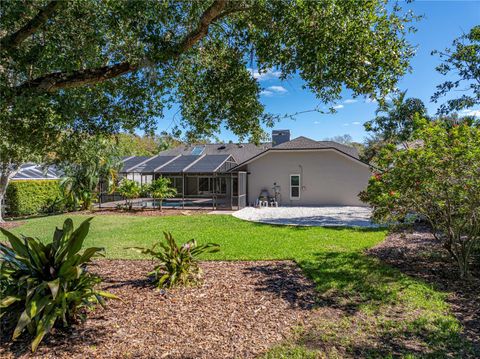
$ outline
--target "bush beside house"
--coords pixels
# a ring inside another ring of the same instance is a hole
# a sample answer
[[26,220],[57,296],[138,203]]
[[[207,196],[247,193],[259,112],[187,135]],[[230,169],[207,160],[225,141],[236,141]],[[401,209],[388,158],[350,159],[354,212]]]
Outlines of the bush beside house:
[[14,180],[9,183],[6,194],[7,213],[14,216],[29,215],[44,213],[52,213],[64,210],[65,206],[59,184],[59,180],[52,180],[31,180],[27,181],[21,180]]

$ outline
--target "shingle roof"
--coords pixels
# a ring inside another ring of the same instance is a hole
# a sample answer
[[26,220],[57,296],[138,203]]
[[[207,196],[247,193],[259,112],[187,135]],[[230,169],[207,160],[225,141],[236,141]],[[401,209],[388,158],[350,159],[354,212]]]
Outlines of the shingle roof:
[[287,150],[289,149],[293,150],[306,149],[322,149],[331,148],[336,149],[358,159],[358,152],[355,148],[332,141],[316,141],[303,136],[301,136],[289,141],[278,145],[272,148],[275,149],[283,149]]
[[229,143],[225,144],[183,145],[161,152],[160,155],[168,155],[172,156],[181,155],[190,155],[192,151],[195,147],[204,146],[202,154],[211,155],[231,155],[237,163],[243,162],[263,152],[267,149],[271,147],[271,143],[268,143],[257,145],[250,143],[237,144]]
[[[266,143],[259,145],[249,143],[239,144],[204,144],[182,145],[175,148],[160,152],[159,155],[150,158],[142,156],[126,158],[123,170],[131,169],[135,172],[178,173],[184,172],[193,173],[203,173],[212,172],[231,156],[236,164],[241,164],[253,158],[270,149],[275,150],[299,150],[322,149],[334,149],[342,152],[358,160],[359,159],[358,152],[355,148],[332,141],[317,141],[301,136],[289,141],[285,142],[273,147],[271,143]],[[195,153],[201,153],[201,155],[191,154],[195,148]],[[155,172],[154,170],[164,164],[166,164]]]

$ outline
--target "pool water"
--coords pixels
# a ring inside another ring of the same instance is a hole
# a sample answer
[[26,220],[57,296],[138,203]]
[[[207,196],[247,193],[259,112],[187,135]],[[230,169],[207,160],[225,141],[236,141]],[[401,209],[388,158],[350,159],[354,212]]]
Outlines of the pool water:
[[[171,207],[175,208],[182,207],[182,203],[185,207],[189,207],[196,206],[194,207],[205,206],[212,206],[212,202],[210,201],[201,201],[185,200],[184,202],[182,201],[163,201],[162,206],[165,207]],[[147,200],[142,202],[142,206],[146,206],[148,208],[154,208],[159,207],[160,204],[158,200]]]

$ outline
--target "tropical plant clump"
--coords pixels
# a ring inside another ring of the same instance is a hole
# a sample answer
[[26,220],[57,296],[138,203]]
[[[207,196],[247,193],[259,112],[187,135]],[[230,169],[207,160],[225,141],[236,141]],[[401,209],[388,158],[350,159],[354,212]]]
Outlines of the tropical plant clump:
[[192,239],[185,243],[179,246],[176,242],[171,233],[164,232],[165,242],[160,240],[150,248],[134,247],[130,248],[138,251],[143,254],[149,255],[155,258],[159,262],[149,274],[149,276],[153,276],[156,284],[158,288],[170,288],[180,286],[182,287],[196,285],[201,281],[201,270],[198,264],[198,257],[204,253],[214,253],[219,251],[219,245],[212,243],[207,243],[202,245],[198,245],[196,240]]
[[121,181],[119,186],[118,187],[118,191],[124,198],[125,196],[125,204],[128,210],[132,210],[133,206],[133,200],[139,197],[141,192],[142,192],[142,188],[136,181],[127,179],[126,178]]
[[177,189],[171,187],[171,181],[169,178],[161,177],[152,182],[149,187],[149,190],[154,200],[158,200],[160,212],[162,210],[163,199],[174,197],[177,193]]
[[64,177],[61,181],[61,186],[65,200],[73,205],[73,207],[78,207],[82,210],[89,210],[97,200],[102,186],[111,193],[115,189],[115,185],[117,181],[118,173],[122,165],[122,162],[113,143],[99,136],[92,136],[80,141],[71,140],[71,142],[63,141],[63,145],[61,150],[57,151],[58,158],[55,162],[64,175]]
[[383,148],[375,160],[379,170],[371,177],[366,191],[360,194],[361,199],[372,206],[374,219],[378,221],[401,221],[413,214],[422,217],[430,224],[432,233],[443,245],[458,266],[460,277],[467,277],[472,254],[480,244],[480,128],[474,123],[467,121],[456,123],[440,120],[430,122],[418,119],[418,129],[413,133],[411,146],[400,149],[394,145],[388,145]]
[[12,340],[16,339],[26,330],[34,336],[30,347],[34,352],[45,335],[49,333],[54,326],[61,326],[66,327],[79,320],[86,320],[84,309],[100,304],[105,307],[105,298],[118,298],[112,294],[94,289],[96,285],[101,282],[100,278],[86,270],[86,265],[90,262],[92,257],[100,253],[103,248],[91,247],[80,253],[81,248],[88,233],[91,219],[90,217],[82,223],[75,231],[72,219],[66,219],[62,229],[56,228],[52,241],[46,245],[36,238],[22,236],[21,238],[2,228],[0,230],[7,239],[9,245],[0,243],[0,291],[1,296],[0,307],[0,316],[6,318],[7,323],[15,326],[12,336]]

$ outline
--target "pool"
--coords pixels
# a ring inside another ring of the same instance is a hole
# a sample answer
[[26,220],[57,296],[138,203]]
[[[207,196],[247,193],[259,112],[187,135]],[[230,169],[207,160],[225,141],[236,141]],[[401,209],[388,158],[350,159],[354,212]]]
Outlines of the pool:
[[[162,203],[162,207],[169,207],[176,208],[184,206],[185,207],[209,207],[213,206],[213,202],[209,199],[191,200],[186,199],[185,201],[179,200],[164,200]],[[141,204],[142,207],[151,208],[158,208],[161,202],[157,200],[144,200]]]

